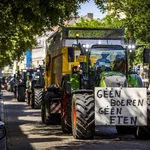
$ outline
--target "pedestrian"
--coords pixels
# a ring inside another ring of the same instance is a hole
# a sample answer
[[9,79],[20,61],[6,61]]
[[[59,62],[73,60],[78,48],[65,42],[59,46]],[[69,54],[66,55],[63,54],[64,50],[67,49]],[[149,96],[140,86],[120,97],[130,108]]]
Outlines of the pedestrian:
[[18,79],[15,73],[14,76],[14,96],[16,99],[17,95],[17,89],[18,83]]
[[134,72],[138,72],[138,68],[137,63],[136,63],[133,68]]

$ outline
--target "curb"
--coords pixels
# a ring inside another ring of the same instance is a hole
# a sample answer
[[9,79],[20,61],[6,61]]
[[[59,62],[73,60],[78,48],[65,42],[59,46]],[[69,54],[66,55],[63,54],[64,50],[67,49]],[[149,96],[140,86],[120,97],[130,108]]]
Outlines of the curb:
[[3,93],[1,91],[0,93],[0,117],[3,122],[4,120],[4,103],[2,97]]
[[[2,96],[3,94],[4,93],[0,92],[0,119],[4,122],[5,122],[4,113],[4,102],[2,97],[4,96]],[[4,137],[0,142],[1,142],[0,146],[2,143],[2,148],[1,146],[2,149],[0,150],[7,150],[6,137]]]

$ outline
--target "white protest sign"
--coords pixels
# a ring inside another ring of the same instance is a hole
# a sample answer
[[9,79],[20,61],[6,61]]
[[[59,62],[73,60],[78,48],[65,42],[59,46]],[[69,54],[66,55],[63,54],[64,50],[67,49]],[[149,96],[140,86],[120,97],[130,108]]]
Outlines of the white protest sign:
[[95,125],[126,125],[124,126],[133,125],[147,125],[147,92],[146,88],[102,88],[96,87],[95,90]]

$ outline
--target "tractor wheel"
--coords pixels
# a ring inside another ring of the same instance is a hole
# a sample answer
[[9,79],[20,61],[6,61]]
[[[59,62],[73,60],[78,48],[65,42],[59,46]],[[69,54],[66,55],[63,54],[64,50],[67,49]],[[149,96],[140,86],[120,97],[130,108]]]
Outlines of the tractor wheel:
[[50,120],[48,116],[48,110],[46,109],[46,105],[44,101],[41,101],[41,118],[42,122],[46,124],[47,125],[51,124],[50,123]]
[[72,131],[74,138],[79,139],[92,139],[94,137],[95,133],[95,121],[94,102],[94,98],[92,94],[88,93],[82,93],[78,94],[73,94],[72,101]]
[[64,133],[71,133],[72,132],[71,121],[71,95],[64,94],[62,99],[61,106],[61,121],[62,129]]
[[34,108],[39,109],[41,108],[42,94],[42,89],[40,88],[34,88]]
[[30,92],[27,92],[27,104],[30,105]]
[[46,125],[49,125],[50,124],[50,120],[48,115],[49,113],[47,109],[46,108],[46,103],[44,106],[43,112],[44,111],[43,113],[44,117],[43,115],[43,120]]
[[34,108],[34,98],[33,93],[30,93],[30,102],[31,108],[35,109]]
[[147,113],[147,124],[149,125],[145,126],[139,126],[137,127],[135,132],[134,135],[137,139],[150,139],[150,111],[148,108]]

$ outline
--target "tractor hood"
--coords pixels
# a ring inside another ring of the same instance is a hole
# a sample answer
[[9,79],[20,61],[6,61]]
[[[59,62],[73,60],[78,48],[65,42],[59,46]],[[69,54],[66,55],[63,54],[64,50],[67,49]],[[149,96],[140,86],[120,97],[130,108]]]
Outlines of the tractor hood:
[[101,87],[127,87],[127,83],[126,76],[124,74],[117,72],[103,72],[101,76],[100,88]]

